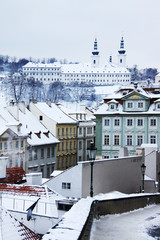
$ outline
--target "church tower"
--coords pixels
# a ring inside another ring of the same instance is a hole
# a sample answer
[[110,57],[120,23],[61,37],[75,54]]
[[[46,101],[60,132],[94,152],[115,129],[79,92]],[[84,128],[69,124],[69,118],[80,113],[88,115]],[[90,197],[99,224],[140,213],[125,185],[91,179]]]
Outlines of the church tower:
[[99,67],[99,53],[97,44],[97,40],[95,37],[94,45],[94,49],[92,53],[91,60],[92,58],[92,65],[91,63],[92,67]]
[[120,44],[120,49],[118,51],[119,55],[118,53],[118,66],[122,67],[126,67],[126,53],[125,55],[126,51],[124,47],[124,41],[122,36]]

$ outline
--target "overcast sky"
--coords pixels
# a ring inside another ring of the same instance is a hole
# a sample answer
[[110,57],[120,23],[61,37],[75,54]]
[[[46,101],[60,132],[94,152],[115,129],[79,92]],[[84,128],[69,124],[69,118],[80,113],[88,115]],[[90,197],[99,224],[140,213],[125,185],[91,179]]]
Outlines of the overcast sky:
[[137,63],[138,68],[151,67],[155,67],[160,69],[160,33],[159,29],[160,19],[160,0],[0,0],[0,54],[19,57],[32,57],[37,58],[50,57],[54,57],[58,60],[66,58],[70,61],[89,62],[93,46],[94,38],[97,37],[98,43],[98,47],[100,51],[101,63],[103,63],[109,59],[109,55],[113,55],[113,61],[117,63],[117,53],[122,35],[124,37],[127,56],[127,63],[130,68]]

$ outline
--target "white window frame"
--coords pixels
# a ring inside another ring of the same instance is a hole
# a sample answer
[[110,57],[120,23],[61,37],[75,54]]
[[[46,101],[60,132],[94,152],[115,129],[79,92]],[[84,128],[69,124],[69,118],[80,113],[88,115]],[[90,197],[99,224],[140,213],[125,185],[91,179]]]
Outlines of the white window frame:
[[[105,134],[104,137],[104,145],[106,146],[110,145],[110,135],[109,134]],[[106,143],[105,144],[105,142],[106,142]],[[106,144],[107,143],[109,144]]]
[[[143,137],[144,139],[143,135],[137,135],[137,146],[141,146],[140,145],[143,144]],[[141,141],[141,143],[139,145],[139,141]],[[142,138],[139,138],[140,137]]]
[[[138,101],[137,104],[137,108],[139,109],[143,109],[144,107],[144,101]],[[142,103],[142,108],[140,105],[139,107],[139,103],[141,105]]]
[[[137,121],[137,127],[143,127],[144,125],[144,119],[142,118],[138,118]],[[139,121],[142,121],[142,124],[138,124]]]
[[128,101],[127,104],[127,109],[133,109],[133,102],[132,101]]
[[149,124],[150,122],[150,127],[156,127],[157,125],[157,119],[155,118],[150,118]]
[[[112,145],[119,146],[120,146],[120,135],[116,134],[114,136],[113,142],[114,140],[114,144]],[[118,137],[118,139],[115,138]],[[118,143],[118,144],[117,145],[117,143]]]
[[[105,127],[109,127],[110,126],[110,120],[111,122],[110,118],[105,118],[104,121],[104,125]],[[106,125],[106,122],[108,122],[109,124]]]
[[[115,127],[119,127],[120,126],[120,119],[119,118],[116,118],[114,119],[114,125]],[[116,123],[116,122],[118,122]],[[118,123],[118,124],[117,123]]]
[[[127,118],[126,121],[126,126],[129,127],[133,127],[133,118]],[[128,124],[128,121],[132,121],[132,125]]]
[[[157,142],[157,136],[155,135],[150,135],[150,144],[156,144]],[[154,142],[152,142],[153,140],[154,138]]]
[[126,145],[129,146],[133,146],[133,135],[127,135],[126,138]]

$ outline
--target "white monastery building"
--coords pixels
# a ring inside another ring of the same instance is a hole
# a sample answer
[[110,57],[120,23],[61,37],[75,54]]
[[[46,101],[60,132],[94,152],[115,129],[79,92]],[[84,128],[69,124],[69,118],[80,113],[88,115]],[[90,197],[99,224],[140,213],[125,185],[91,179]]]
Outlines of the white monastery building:
[[23,72],[26,78],[35,78],[35,80],[43,82],[45,84],[53,83],[59,81],[68,84],[74,82],[82,83],[81,82],[91,83],[95,85],[101,85],[116,84],[129,85],[131,81],[131,76],[130,72],[126,69],[126,51],[124,47],[124,41],[123,36],[120,43],[120,48],[118,51],[118,63],[114,64],[112,61],[112,56],[109,57],[109,62],[104,65],[100,65],[100,57],[97,43],[97,39],[95,39],[94,44],[94,49],[91,55],[91,62],[87,64],[80,63],[78,64],[61,64],[58,62],[51,64],[34,63],[30,62],[23,66]]

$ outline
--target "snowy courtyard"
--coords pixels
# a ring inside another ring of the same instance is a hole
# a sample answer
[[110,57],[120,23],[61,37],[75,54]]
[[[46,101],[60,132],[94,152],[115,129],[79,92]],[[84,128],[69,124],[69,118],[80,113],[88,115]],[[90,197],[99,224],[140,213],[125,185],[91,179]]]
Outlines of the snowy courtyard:
[[160,239],[160,230],[159,232],[160,224],[160,205],[150,205],[150,206],[129,212],[121,214],[107,215],[97,220],[95,219],[92,226],[91,235],[90,239],[93,240],[115,240],[119,239],[122,240],[143,240]]

